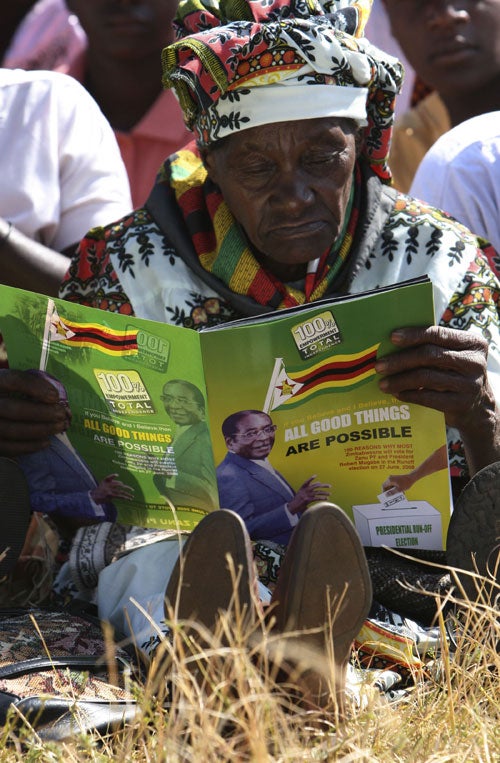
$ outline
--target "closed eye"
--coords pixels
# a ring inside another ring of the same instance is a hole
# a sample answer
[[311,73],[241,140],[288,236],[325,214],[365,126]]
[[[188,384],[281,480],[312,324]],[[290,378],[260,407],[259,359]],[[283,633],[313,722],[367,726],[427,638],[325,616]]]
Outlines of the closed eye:
[[326,151],[324,152],[316,152],[309,154],[304,157],[303,161],[305,165],[320,165],[333,162],[338,162],[341,152],[337,151]]
[[272,164],[270,161],[266,161],[262,159],[257,160],[248,161],[241,165],[241,171],[246,174],[251,175],[258,175],[264,173],[269,173],[272,168]]

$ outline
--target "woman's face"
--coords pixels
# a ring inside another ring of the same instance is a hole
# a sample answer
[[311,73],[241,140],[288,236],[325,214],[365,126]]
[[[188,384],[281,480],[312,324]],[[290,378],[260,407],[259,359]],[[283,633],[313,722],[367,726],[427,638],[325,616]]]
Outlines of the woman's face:
[[280,278],[290,280],[303,274],[305,264],[321,256],[323,252],[331,247],[342,227],[352,182],[353,169],[356,159],[356,126],[352,121],[330,118],[284,122],[256,127],[233,134],[224,140],[220,146],[207,152],[205,163],[210,177],[218,185],[227,204],[259,255],[262,263]]

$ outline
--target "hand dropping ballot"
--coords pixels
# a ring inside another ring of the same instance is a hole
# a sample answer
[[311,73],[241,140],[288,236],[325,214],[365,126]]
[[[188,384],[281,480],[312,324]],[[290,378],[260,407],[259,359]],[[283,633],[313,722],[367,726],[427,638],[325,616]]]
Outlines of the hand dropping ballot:
[[408,501],[405,494],[395,488],[391,488],[377,496],[379,502],[375,504],[352,505],[354,523],[364,545],[369,546],[380,546],[384,545],[402,550],[418,549],[439,550],[443,548],[441,513],[425,500]]

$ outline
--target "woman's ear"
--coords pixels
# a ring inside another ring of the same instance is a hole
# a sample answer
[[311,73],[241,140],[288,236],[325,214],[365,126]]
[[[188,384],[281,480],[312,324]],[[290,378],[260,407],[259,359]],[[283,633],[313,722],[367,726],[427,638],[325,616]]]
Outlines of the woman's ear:
[[217,176],[216,165],[217,163],[215,159],[214,152],[209,149],[205,148],[200,148],[200,155],[203,163],[207,172],[208,176],[213,183],[217,184],[216,178]]

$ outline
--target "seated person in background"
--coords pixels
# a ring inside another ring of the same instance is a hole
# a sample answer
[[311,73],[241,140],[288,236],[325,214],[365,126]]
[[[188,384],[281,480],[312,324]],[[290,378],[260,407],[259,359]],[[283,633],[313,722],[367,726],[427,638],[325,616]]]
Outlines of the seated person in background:
[[396,122],[389,161],[395,186],[404,193],[408,193],[417,168],[424,155],[437,139],[451,128],[474,116],[500,108],[500,53],[497,41],[500,35],[500,0],[489,0],[485,2],[470,2],[466,0],[453,0],[449,2],[430,0],[384,0],[392,32],[418,77],[435,90],[413,108],[401,115]]
[[[5,284],[54,295],[69,264],[68,256],[75,252],[79,241],[87,228],[107,222],[130,211],[132,205],[126,172],[112,131],[97,105],[80,84],[62,74],[0,69],[0,153],[2,157],[2,172],[0,178],[0,251],[2,255],[0,281]],[[40,259],[44,264],[43,271],[34,264]]]
[[[500,323],[497,308],[500,286],[491,248],[437,210],[401,195],[389,186],[390,176],[386,163],[395,97],[401,82],[401,67],[358,36],[362,32],[359,3],[338,2],[337,12],[326,16],[318,3],[312,9],[291,1],[273,4],[271,15],[265,1],[238,5],[246,20],[225,19],[223,9],[213,3],[197,14],[189,2],[180,6],[177,21],[182,39],[168,47],[163,56],[165,85],[175,87],[188,124],[198,139],[167,160],[146,206],[115,224],[90,232],[72,263],[60,293],[70,300],[170,323],[193,326],[192,312],[211,302],[205,324],[271,311],[339,294],[356,293],[428,274],[434,286],[438,325],[427,328],[403,326],[391,336],[398,351],[376,362],[381,388],[398,399],[442,410],[447,422],[453,476],[465,478],[500,458],[499,421],[494,392],[499,390]],[[155,630],[130,599],[135,596],[159,625],[163,618],[163,599],[179,554],[178,538],[140,548],[101,571],[97,595],[101,615],[142,641]],[[36,451],[61,424],[61,417],[48,386],[15,370],[0,376],[0,447],[4,453]],[[326,551],[320,577],[313,582],[322,606],[315,616],[323,625],[330,618],[325,603],[327,587],[338,594],[345,588],[348,618],[355,627],[369,606],[366,584],[357,610],[349,610],[362,574],[362,557],[350,555],[339,566]],[[210,571],[214,558],[226,558],[223,541],[215,552],[208,543],[197,565],[198,580]],[[478,304],[471,289],[471,277],[488,287]],[[300,536],[313,515],[307,510],[296,528]],[[472,550],[479,530],[471,521],[469,539]],[[88,257],[92,257],[94,278],[88,280]],[[339,649],[341,663],[347,661],[348,649]]]
[[312,501],[328,500],[330,485],[314,481],[315,475],[311,477],[295,492],[282,475],[274,469],[268,459],[274,444],[276,427],[267,413],[255,410],[244,410],[232,414],[225,419],[222,425],[222,433],[229,451],[216,470],[220,505],[239,514],[245,522],[251,538],[255,540],[264,539],[287,545],[300,516]]
[[411,194],[445,210],[477,234],[490,241],[500,253],[500,110],[474,117],[461,123],[440,138],[427,153],[420,164],[411,188]]
[[[177,102],[171,91],[162,91],[160,59],[162,48],[173,40],[172,21],[178,0],[143,0],[139,3],[108,3],[83,0],[41,0],[23,24],[23,36],[26,40],[39,37],[36,55],[25,45],[3,65],[28,69],[51,68],[69,74],[81,82],[95,99],[114,130],[128,174],[134,207],[144,203],[163,160],[190,139]],[[55,42],[60,35],[67,44],[67,56],[54,57]],[[41,12],[48,16],[57,15],[58,22],[51,27],[41,23]],[[49,65],[52,57],[55,66]]]
[[[83,0],[41,0],[26,17],[19,32],[19,43],[6,59],[4,66],[26,69],[55,69],[78,79],[96,100],[114,130],[128,174],[134,207],[144,203],[158,171],[165,158],[189,140],[189,134],[184,126],[179,105],[170,91],[162,91],[160,60],[161,49],[173,40],[172,19],[177,7],[177,0],[143,0],[139,3],[106,3]],[[58,47],[60,55],[55,54]]]
[[165,158],[179,148],[189,139],[177,101],[171,91],[162,91],[160,61],[161,49],[173,39],[172,22],[177,6],[177,0],[143,0],[139,3],[107,3],[84,0],[67,0],[68,7],[77,17],[87,36],[87,48],[67,71],[82,82],[97,102],[114,130],[128,174],[134,207],[142,205],[145,201],[159,169]]

